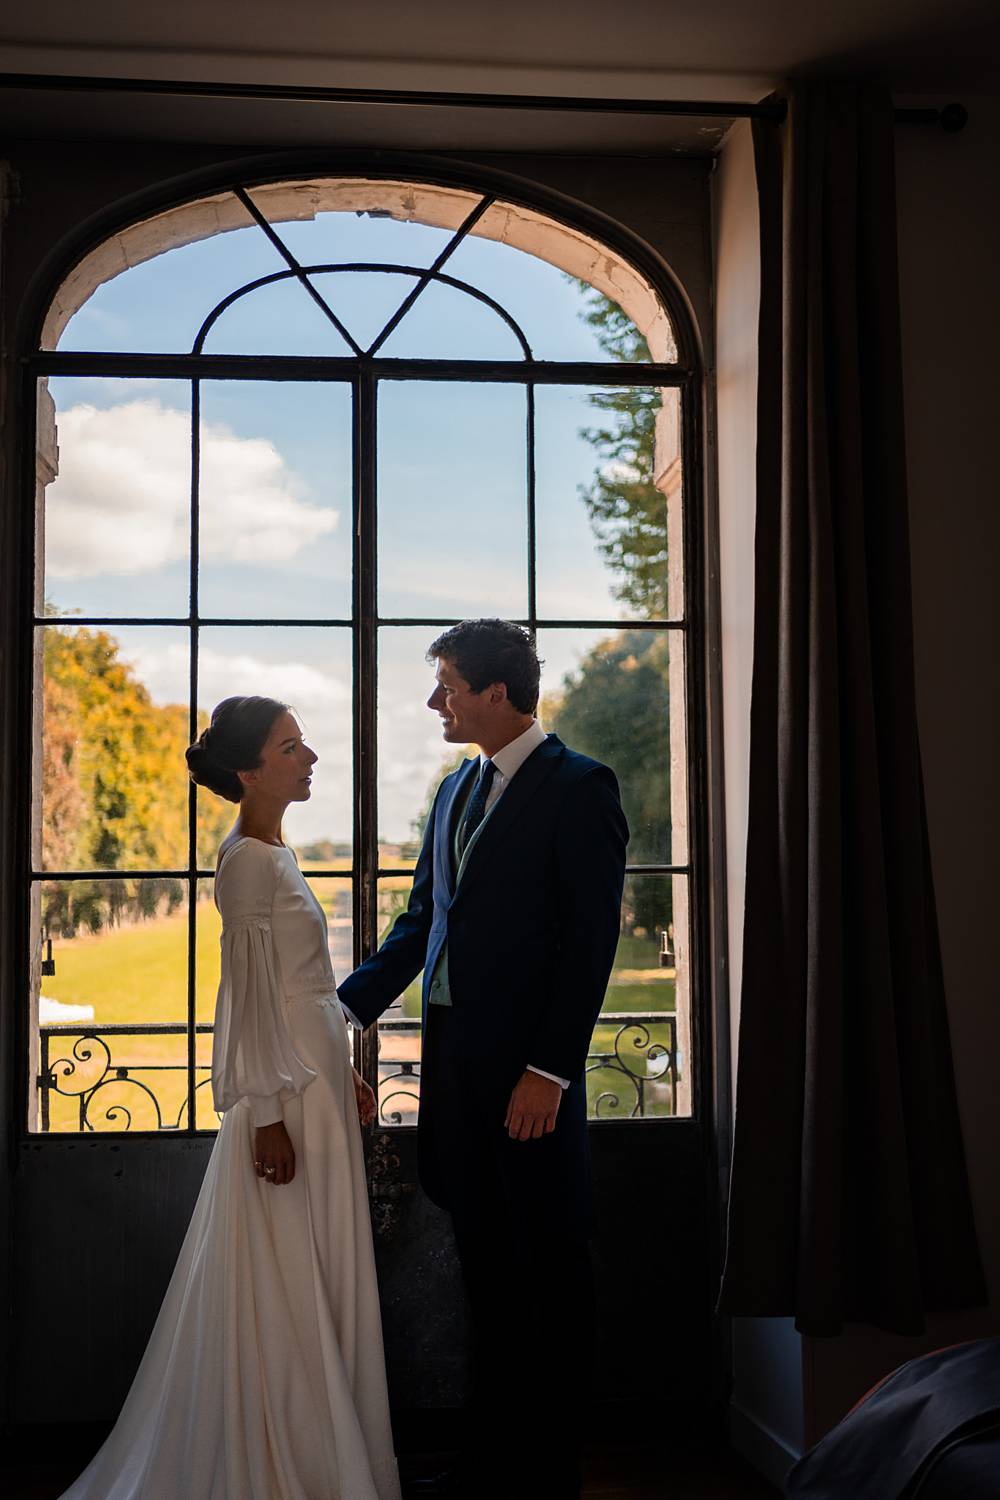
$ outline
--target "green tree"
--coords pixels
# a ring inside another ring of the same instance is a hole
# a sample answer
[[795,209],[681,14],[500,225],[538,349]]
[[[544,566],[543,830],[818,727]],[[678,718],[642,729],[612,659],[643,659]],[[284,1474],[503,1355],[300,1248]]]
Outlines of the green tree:
[[[659,618],[667,612],[667,527],[666,500],[654,484],[655,427],[661,396],[655,388],[634,387],[593,392],[588,399],[593,408],[604,415],[602,423],[582,429],[580,435],[594,447],[600,463],[590,484],[579,488],[598,546],[616,575],[613,594],[637,618]],[[603,350],[617,361],[632,363],[651,360],[646,340],[617,304],[584,283],[578,283],[586,295],[586,310],[582,315]]]
[[[631,833],[629,863],[665,863],[670,826],[668,639],[660,632],[622,631],[599,643],[585,656],[576,670],[565,675],[560,689],[547,695],[543,704],[543,721],[574,749],[613,767],[619,779],[623,806]],[[671,919],[670,881],[654,876],[629,877],[625,915],[631,924],[651,932],[664,929]]]
[[[544,701],[544,722],[573,747],[613,767],[618,775],[631,834],[630,863],[663,863],[670,822],[669,723],[669,640],[659,632],[621,631],[597,645]],[[598,545],[614,575],[613,594],[637,619],[663,618],[667,603],[667,502],[655,485],[655,430],[661,395],[654,389],[637,387],[595,392],[588,399],[604,420],[580,431],[599,459],[592,483],[579,489]],[[604,352],[622,363],[647,362],[651,357],[645,338],[618,305],[585,283],[578,283],[585,298],[584,318]],[[636,876],[627,882],[625,923],[655,933],[669,926],[671,918],[671,882],[655,876]]]
[[[44,678],[42,846],[44,863],[50,868],[104,869],[175,868],[187,863],[188,781],[183,756],[188,740],[188,710],[180,705],[156,705],[132,667],[120,657],[120,643],[106,631],[52,626],[45,631]],[[45,920],[48,931],[69,936],[81,927],[94,932],[115,921],[176,909],[184,892],[178,880],[122,881],[96,880],[45,885]],[[222,802],[199,804],[199,826],[206,840],[221,839],[232,818]]]

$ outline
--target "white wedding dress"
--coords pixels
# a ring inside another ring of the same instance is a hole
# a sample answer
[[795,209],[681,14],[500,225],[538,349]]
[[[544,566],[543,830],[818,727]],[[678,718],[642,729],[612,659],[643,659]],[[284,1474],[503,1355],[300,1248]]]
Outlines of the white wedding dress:
[[[110,1438],[62,1500],[399,1500],[399,1486],[389,1421],[380,1315],[362,1149],[346,1024],[337,999],[324,915],[288,849],[241,837],[225,848],[216,879],[216,901],[223,917],[222,976],[217,1005],[212,1078],[216,1106],[225,1113],[180,1255],[138,1373]],[[253,1129],[283,1117],[296,1152],[293,1183],[277,1187],[257,1177],[253,1164]]]

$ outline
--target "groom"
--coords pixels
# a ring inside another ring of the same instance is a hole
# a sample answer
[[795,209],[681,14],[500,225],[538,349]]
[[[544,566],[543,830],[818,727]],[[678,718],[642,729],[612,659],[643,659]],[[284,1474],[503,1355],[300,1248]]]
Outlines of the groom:
[[447,744],[476,744],[482,752],[443,780],[429,814],[409,903],[380,949],[339,986],[340,999],[354,1024],[371,1025],[423,968],[423,1033],[418,1144],[420,1179],[430,1198],[450,1211],[470,1307],[475,1357],[475,1394],[463,1478],[451,1477],[451,1493],[565,1498],[578,1495],[580,1441],[593,1348],[593,1284],[587,1244],[590,1197],[584,1068],[616,950],[628,833],[613,772],[544,733],[536,718],[540,668],[532,642],[523,628],[498,620],[471,620],[449,629],[429,647],[437,684],[427,706],[439,714]]

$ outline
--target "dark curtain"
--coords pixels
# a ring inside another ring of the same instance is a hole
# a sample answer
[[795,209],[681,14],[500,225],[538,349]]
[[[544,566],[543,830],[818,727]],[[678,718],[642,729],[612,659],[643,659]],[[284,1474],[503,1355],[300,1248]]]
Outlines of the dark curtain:
[[794,1315],[802,1332],[833,1333],[852,1320],[911,1335],[923,1331],[925,1311],[982,1304],[987,1299],[973,1221],[955,1091],[929,857],[916,721],[897,270],[892,107],[887,93],[868,86],[808,84],[790,88],[786,123],[754,122],[761,224],[755,625],[745,923],[736,1112],[727,1251],[720,1310],[739,1315]]

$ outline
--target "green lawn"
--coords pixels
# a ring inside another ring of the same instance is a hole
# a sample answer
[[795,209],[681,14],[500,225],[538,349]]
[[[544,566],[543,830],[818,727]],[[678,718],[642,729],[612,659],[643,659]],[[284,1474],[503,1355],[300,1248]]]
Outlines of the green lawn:
[[[97,1023],[184,1021],[187,1015],[187,914],[183,911],[168,916],[115,929],[96,935],[54,940],[55,975],[42,980],[42,991],[45,996],[67,1003],[92,1005]],[[211,995],[205,1019],[210,1019],[218,983],[220,921],[214,906],[207,901],[199,904],[199,938],[196,957],[196,977],[200,1012],[204,996]]]

